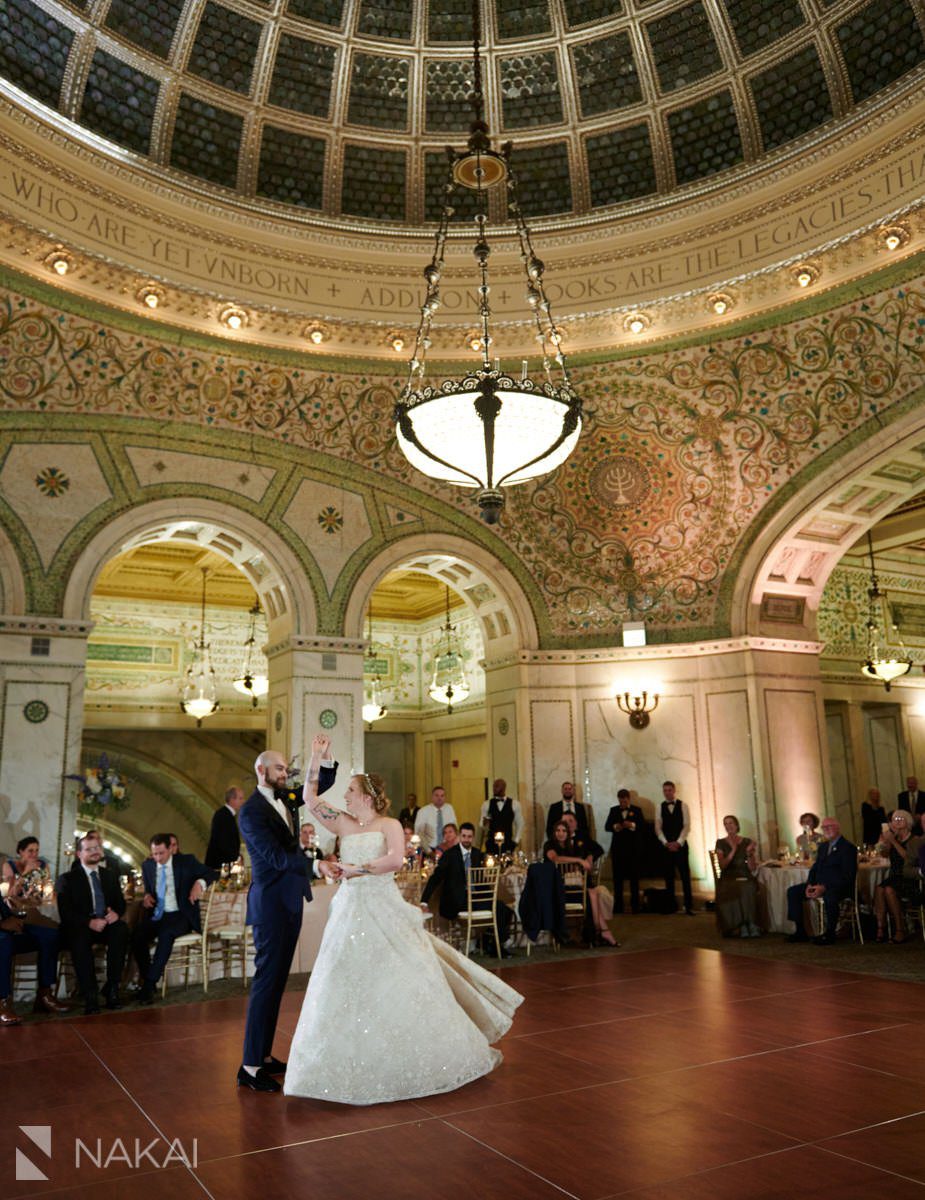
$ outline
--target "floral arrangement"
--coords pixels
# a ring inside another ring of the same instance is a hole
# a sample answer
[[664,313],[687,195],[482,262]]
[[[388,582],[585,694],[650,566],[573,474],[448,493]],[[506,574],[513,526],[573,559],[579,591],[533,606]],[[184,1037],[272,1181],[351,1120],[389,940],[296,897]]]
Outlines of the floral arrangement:
[[110,809],[120,811],[128,807],[129,801],[127,790],[127,782],[111,764],[107,754],[103,751],[95,765],[87,767],[85,775],[67,775],[66,778],[77,781],[81,785],[78,791],[78,810],[80,814],[89,818],[94,818],[104,815]]

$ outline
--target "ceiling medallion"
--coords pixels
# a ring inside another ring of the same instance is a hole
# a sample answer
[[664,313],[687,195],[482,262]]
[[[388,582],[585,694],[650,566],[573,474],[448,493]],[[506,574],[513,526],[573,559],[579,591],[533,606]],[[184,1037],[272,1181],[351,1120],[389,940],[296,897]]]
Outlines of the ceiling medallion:
[[879,230],[879,237],[884,248],[889,252],[893,252],[907,244],[910,239],[910,233],[908,227],[901,223],[893,223]]
[[313,321],[307,325],[303,331],[303,338],[309,341],[314,345],[319,345],[331,339],[331,331],[328,326],[318,321]]
[[646,312],[633,311],[626,315],[623,321],[623,330],[634,335],[640,335],[651,327],[652,321],[651,317]]
[[249,324],[249,318],[247,312],[243,309],[235,305],[226,305],[219,313],[218,317],[219,321],[229,329],[236,331],[243,329]]
[[708,304],[710,309],[717,315],[722,316],[729,312],[735,305],[735,299],[727,292],[719,292],[711,294],[708,298]]
[[42,259],[43,263],[58,276],[62,277],[76,269],[76,259],[72,253],[58,245]]
[[809,287],[818,280],[820,273],[818,268],[808,263],[801,263],[793,269],[793,277],[796,283],[799,287],[804,289]]
[[157,284],[148,282],[144,284],[136,291],[135,296],[138,301],[149,309],[153,310],[163,305],[166,300],[166,293],[165,289]]
[[[404,388],[395,406],[396,440],[411,464],[425,475],[476,491],[481,517],[489,524],[497,523],[504,505],[504,488],[548,473],[570,456],[581,430],[582,402],[573,387],[544,283],[545,264],[537,257],[518,197],[516,181],[511,165],[512,145],[506,142],[500,153],[492,149],[484,112],[480,51],[481,33],[479,0],[472,0],[474,115],[465,151],[447,150],[448,165],[443,206],[431,261],[423,271],[427,287]],[[476,191],[476,240],[473,250],[478,272],[478,329],[467,338],[470,349],[480,354],[482,361],[462,377],[428,385],[425,374],[433,317],[440,305],[440,281],[453,202],[459,187]],[[487,235],[488,190],[507,183],[507,207],[516,229],[537,342],[543,359],[540,379],[530,379],[526,358],[514,372],[502,370],[500,357],[493,357]]]

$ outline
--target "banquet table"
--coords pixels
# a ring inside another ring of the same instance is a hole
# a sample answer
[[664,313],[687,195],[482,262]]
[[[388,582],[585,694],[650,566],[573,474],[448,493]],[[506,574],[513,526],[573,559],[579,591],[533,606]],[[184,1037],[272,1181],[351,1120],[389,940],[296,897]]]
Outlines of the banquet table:
[[[765,863],[758,870],[757,877],[764,899],[767,915],[764,928],[769,932],[794,933],[794,924],[787,917],[787,890],[790,886],[807,882],[811,864],[782,865]],[[886,876],[889,867],[885,860],[878,859],[871,862],[860,863],[858,877],[860,897],[869,901],[876,884]]]

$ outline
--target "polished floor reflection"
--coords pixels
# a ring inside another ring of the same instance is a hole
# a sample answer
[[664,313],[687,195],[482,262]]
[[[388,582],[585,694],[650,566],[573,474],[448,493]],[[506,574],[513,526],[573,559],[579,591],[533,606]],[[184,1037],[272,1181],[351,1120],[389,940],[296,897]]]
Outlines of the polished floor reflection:
[[[806,1194],[814,1199],[925,1197],[925,988],[822,968],[749,960],[702,949],[671,948],[508,968],[503,977],[526,994],[497,1072],[454,1093],[406,1103],[357,1108],[236,1091],[244,1002],[243,998],[32,1024],[3,1032],[4,1124],[0,1169],[4,1197],[50,1195],[98,1200],[312,1197],[388,1200],[544,1200],[548,1197],[719,1200]],[[301,997],[288,993],[276,1053],[284,1058]],[[440,1032],[422,1014],[420,1056],[440,1056]],[[17,1182],[17,1149],[40,1170],[48,1181]],[[16,1126],[51,1126],[51,1157]],[[197,1163],[189,1169],[177,1160],[195,1153]]]

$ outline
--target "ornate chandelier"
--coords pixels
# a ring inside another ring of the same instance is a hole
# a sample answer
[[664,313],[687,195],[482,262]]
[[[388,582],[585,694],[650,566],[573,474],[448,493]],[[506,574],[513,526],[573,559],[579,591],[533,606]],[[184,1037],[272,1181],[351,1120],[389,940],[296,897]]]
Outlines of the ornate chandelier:
[[[860,668],[862,674],[866,677],[883,683],[886,691],[890,691],[892,682],[908,673],[913,664],[895,625],[891,626],[904,657],[898,657],[886,650],[886,620],[881,602],[883,598],[876,573],[871,532],[867,532],[870,561],[871,581],[868,591],[869,607],[867,624],[867,660]],[[881,619],[883,623],[883,650],[881,651],[880,635]]]
[[457,628],[450,623],[450,610],[449,587],[446,587],[446,622],[441,628],[443,643],[442,648],[439,640],[435,650],[433,674],[429,688],[429,695],[434,701],[446,705],[448,714],[453,712],[453,702],[460,702],[466,699],[470,691],[461,652],[455,642],[454,635]]
[[[582,400],[572,388],[562,342],[544,286],[544,263],[537,257],[518,199],[516,181],[510,162],[512,146],[507,142],[499,153],[492,149],[485,119],[480,56],[480,0],[473,0],[474,118],[465,151],[447,149],[448,173],[444,189],[444,201],[431,260],[424,272],[427,287],[405,385],[394,410],[397,442],[410,463],[425,475],[463,487],[476,489],[481,516],[489,525],[497,522],[504,504],[503,488],[546,474],[568,458],[581,432]],[[471,337],[472,348],[481,354],[481,364],[461,377],[431,385],[425,382],[426,360],[433,317],[440,304],[440,281],[454,196],[459,186],[477,192],[475,257],[479,274],[478,331]],[[526,277],[527,295],[542,356],[542,378],[529,379],[526,359],[514,374],[502,370],[500,359],[494,356],[488,276],[489,245],[486,234],[488,190],[507,183],[508,209],[514,221]]]
[[210,647],[205,640],[205,617],[207,568],[202,567],[202,590],[200,635],[194,651],[194,655],[187,670],[181,695],[180,704],[182,711],[196,720],[197,728],[201,727],[202,720],[216,712],[219,708],[214,670],[211,661]]
[[251,623],[250,628],[250,634],[244,645],[245,653],[241,673],[233,681],[233,688],[243,695],[251,697],[253,708],[257,707],[258,700],[267,694],[269,685],[267,676],[253,673],[252,668],[252,659],[256,645],[256,623],[261,610],[258,599],[250,610]]
[[373,652],[371,612],[368,618],[367,635],[368,650],[364,663],[364,701],[361,711],[363,721],[370,725],[386,716],[388,711],[381,698],[380,691],[378,665]]

